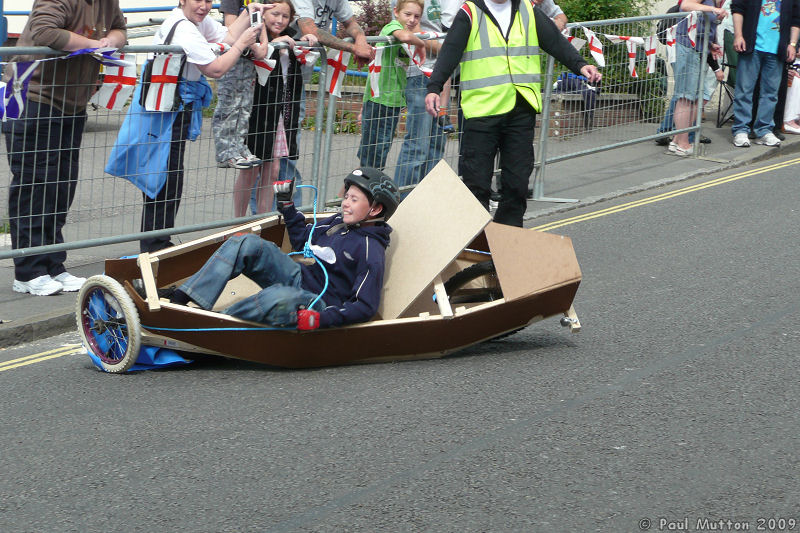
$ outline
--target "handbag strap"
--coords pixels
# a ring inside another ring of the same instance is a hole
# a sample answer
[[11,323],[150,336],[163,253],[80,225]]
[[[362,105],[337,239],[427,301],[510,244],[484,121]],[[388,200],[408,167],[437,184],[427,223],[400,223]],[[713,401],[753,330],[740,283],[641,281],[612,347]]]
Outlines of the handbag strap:
[[177,26],[180,22],[182,22],[188,19],[180,19],[173,25],[167,35],[165,41],[161,44],[167,45],[171,44],[172,39]]

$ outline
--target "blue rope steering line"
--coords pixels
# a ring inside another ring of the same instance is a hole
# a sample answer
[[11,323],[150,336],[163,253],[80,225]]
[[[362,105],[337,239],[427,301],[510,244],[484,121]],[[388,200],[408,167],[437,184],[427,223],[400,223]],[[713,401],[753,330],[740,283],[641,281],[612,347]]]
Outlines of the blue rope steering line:
[[313,258],[316,264],[320,266],[325,278],[325,282],[321,292],[317,296],[308,306],[309,309],[313,309],[313,307],[317,302],[321,300],[322,296],[327,290],[329,283],[329,277],[326,269],[322,262],[314,254],[311,248],[311,241],[317,225],[317,203],[318,189],[312,185],[298,185],[297,188],[310,188],[314,191],[313,214],[313,219],[312,226],[302,252],[292,252],[287,255],[296,255],[301,254],[306,258]]
[[[325,277],[325,283],[321,292],[309,305],[310,310],[320,300],[327,289],[329,284],[329,279],[327,271],[322,262],[314,256],[311,246],[311,240],[317,224],[317,203],[318,189],[312,185],[298,185],[297,188],[310,188],[314,190],[313,214],[313,223],[302,252],[291,252],[287,255],[296,255],[301,254],[307,258],[313,258],[316,264],[320,266]],[[293,331],[297,329],[296,327],[235,327],[213,328],[176,328],[154,327],[143,325],[141,327],[150,330],[184,332],[221,331]]]

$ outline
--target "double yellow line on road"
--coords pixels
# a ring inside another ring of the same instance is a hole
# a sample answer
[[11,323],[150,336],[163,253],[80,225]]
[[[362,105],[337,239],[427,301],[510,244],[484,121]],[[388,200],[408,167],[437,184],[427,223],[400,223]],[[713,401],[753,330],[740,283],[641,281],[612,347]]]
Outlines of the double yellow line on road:
[[52,359],[64,356],[85,353],[85,349],[79,344],[70,344],[48,351],[4,362],[0,362],[0,372]]
[[653,196],[639,200],[557,221],[532,228],[541,231],[546,231],[608,215],[618,213],[630,209],[665,200],[693,192],[738,180],[791,166],[800,163],[800,157],[788,161],[719,178],[673,191]]

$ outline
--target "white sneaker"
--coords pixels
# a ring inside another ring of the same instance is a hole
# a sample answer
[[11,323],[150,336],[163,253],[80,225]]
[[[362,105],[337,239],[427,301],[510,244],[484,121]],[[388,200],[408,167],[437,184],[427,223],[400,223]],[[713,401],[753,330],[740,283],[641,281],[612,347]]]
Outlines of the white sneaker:
[[755,142],[757,144],[763,145],[771,147],[775,147],[780,146],[781,142],[772,132],[768,132],[768,133],[761,137],[756,139]]
[[750,141],[748,137],[748,134],[744,132],[739,133],[735,134],[733,141],[734,146],[741,147],[751,147]]
[[43,275],[28,281],[19,281],[15,279],[13,283],[13,290],[16,292],[25,293],[29,293],[33,295],[41,296],[52,295],[61,292],[63,288],[62,284],[52,278],[48,275]]
[[87,278],[79,277],[75,276],[67,272],[63,272],[55,277],[56,278],[52,278],[57,282],[61,283],[64,292],[74,292],[79,290],[85,282]]

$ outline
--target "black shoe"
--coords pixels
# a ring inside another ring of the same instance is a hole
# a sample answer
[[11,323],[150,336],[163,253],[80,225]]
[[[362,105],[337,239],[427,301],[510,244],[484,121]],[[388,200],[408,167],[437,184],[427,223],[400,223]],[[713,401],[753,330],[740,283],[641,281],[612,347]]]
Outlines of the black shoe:
[[534,193],[533,189],[532,187],[528,189],[526,196],[527,199],[533,199]]
[[658,146],[668,146],[670,142],[670,138],[668,137],[661,137],[663,138],[656,139],[655,142]]
[[778,129],[777,129],[773,131],[773,133],[779,140],[784,141],[786,140],[786,138],[784,134]]
[[710,144],[712,141],[709,137],[702,135],[701,134],[700,140],[699,142],[703,144]]
[[[142,279],[137,278],[131,281],[132,286],[139,296],[144,300],[146,300],[146,291]],[[157,294],[159,299],[163,298],[170,299],[177,289],[176,285],[172,285],[172,286],[164,288],[157,289]]]
[[757,136],[754,131],[751,130],[748,134],[748,138],[752,140],[756,139],[757,137]]

